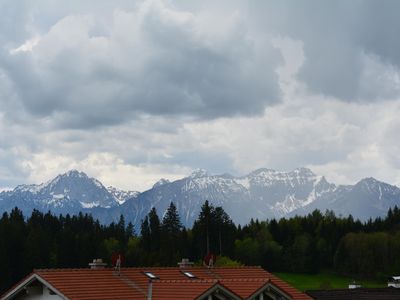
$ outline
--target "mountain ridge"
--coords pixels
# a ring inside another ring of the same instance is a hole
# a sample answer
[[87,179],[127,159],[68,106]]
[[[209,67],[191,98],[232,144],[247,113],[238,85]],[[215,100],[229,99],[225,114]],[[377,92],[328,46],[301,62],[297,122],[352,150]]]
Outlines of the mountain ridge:
[[174,202],[185,226],[191,226],[198,215],[201,206],[205,200],[216,206],[222,206],[236,223],[245,224],[252,218],[265,219],[287,217],[306,214],[315,209],[323,211],[329,209],[338,214],[349,214],[364,220],[370,217],[383,216],[389,208],[400,204],[400,189],[371,177],[365,178],[353,185],[336,185],[327,181],[325,177],[314,173],[309,169],[303,167],[287,172],[264,168],[257,169],[243,176],[234,176],[229,174],[211,175],[205,170],[198,169],[188,176],[174,181],[160,179],[149,190],[142,192],[120,190],[114,187],[105,187],[100,181],[77,170],[71,170],[41,184],[19,185],[11,191],[0,192],[0,211],[8,211],[17,205],[25,214],[35,209],[46,211],[50,210],[55,213],[72,214],[80,212],[90,213],[104,223],[116,222],[121,214],[138,229],[141,221],[153,206],[162,217],[170,202]]

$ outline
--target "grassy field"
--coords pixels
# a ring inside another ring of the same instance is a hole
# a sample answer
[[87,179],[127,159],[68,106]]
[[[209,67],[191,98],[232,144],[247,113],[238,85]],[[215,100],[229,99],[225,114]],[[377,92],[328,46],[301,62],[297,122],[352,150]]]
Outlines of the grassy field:
[[[353,278],[341,276],[335,274],[330,272],[324,272],[317,274],[306,274],[284,273],[274,273],[275,275],[289,283],[298,289],[302,291],[313,289],[331,289],[348,288],[348,284],[353,281]],[[365,280],[361,280],[356,282],[359,283],[364,287],[386,287],[387,283],[383,281]]]

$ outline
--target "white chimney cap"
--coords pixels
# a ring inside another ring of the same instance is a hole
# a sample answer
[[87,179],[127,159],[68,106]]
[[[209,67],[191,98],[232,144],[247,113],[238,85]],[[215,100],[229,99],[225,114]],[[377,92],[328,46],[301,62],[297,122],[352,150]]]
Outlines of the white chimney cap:
[[93,259],[93,262],[88,264],[89,265],[91,269],[102,269],[106,267],[107,265],[107,264],[102,262],[104,261],[100,258],[96,259]]

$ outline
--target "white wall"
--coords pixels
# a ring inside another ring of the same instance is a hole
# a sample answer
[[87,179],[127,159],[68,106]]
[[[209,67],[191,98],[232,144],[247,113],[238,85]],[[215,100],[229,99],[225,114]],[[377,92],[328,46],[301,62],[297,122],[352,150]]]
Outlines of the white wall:
[[19,300],[58,300],[62,299],[60,296],[56,295],[52,295],[51,296],[50,291],[47,287],[42,285],[43,286],[39,286],[27,287],[28,293],[25,295],[18,296],[12,299]]

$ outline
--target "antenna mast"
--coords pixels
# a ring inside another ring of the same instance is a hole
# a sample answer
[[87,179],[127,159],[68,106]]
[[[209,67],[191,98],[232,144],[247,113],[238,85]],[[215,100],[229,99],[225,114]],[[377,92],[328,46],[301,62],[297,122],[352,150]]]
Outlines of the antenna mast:
[[118,273],[119,274],[120,274],[121,264],[121,254],[118,254],[118,257],[115,264],[115,269]]

